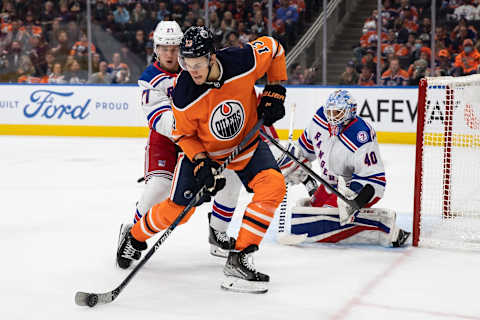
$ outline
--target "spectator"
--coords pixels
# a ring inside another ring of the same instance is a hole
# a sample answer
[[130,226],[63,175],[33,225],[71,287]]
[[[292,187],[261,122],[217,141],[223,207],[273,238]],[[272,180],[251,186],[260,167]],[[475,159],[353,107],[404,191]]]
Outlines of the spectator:
[[129,46],[130,50],[135,54],[139,55],[142,59],[144,59],[146,54],[145,49],[146,43],[146,39],[144,31],[142,29],[138,29],[135,34],[135,38],[134,39],[130,41]]
[[149,65],[153,60],[153,54],[154,56],[153,49],[153,45],[151,41],[148,41],[146,44],[146,54],[145,65]]
[[106,20],[107,15],[108,13],[108,9],[106,5],[103,1],[96,1],[93,16],[95,21],[100,23]]
[[371,68],[370,68],[366,65],[362,65],[361,70],[361,72],[359,76],[357,84],[361,86],[375,86],[376,82],[375,81],[375,77],[373,73]]
[[117,79],[116,73],[120,71],[125,71],[125,77],[118,77],[121,79],[125,78],[129,78],[130,71],[128,65],[122,62],[121,60],[121,56],[119,52],[115,52],[112,57],[112,63],[108,65],[109,73],[111,73],[113,79]]
[[107,72],[108,66],[106,61],[101,61],[99,64],[99,71],[91,75],[88,80],[88,83],[112,83],[112,79],[111,75]]
[[294,41],[296,29],[296,24],[298,20],[298,12],[295,6],[289,5],[289,2],[286,0],[280,0],[280,7],[276,10],[276,14],[277,18],[282,20],[284,22],[289,43],[291,45]]
[[349,61],[346,66],[345,70],[340,77],[339,84],[342,85],[357,85],[358,81],[358,75],[355,69],[355,64],[353,61]]
[[265,35],[267,32],[267,27],[263,18],[261,11],[258,12],[254,14],[254,23],[251,28],[252,32],[256,34],[258,36]]
[[61,2],[59,8],[59,15],[58,17],[63,24],[64,24],[68,23],[74,19],[74,17],[71,12],[70,12],[68,7],[68,3],[65,1],[66,2]]
[[140,28],[144,21],[146,17],[146,12],[141,3],[136,3],[131,15],[131,21],[134,27],[136,28]]
[[438,56],[438,65],[435,69],[435,75],[433,76],[449,76],[451,73],[451,69],[450,54],[447,49],[443,49],[439,51]]
[[421,79],[427,76],[430,76],[430,72],[428,70],[428,64],[427,60],[421,59],[414,61],[414,70],[411,77],[410,76],[409,84],[411,85],[418,86],[420,79]]
[[234,31],[233,31],[229,33],[227,37],[226,47],[243,47],[243,45],[239,40],[238,34]]
[[[88,65],[88,49],[89,43],[86,34],[82,32],[80,36],[80,40],[75,43],[72,47],[70,54],[71,55],[80,63],[82,69],[87,69]],[[96,53],[96,47],[92,44],[94,43],[90,43],[90,49],[92,54]]]
[[130,19],[130,15],[128,11],[123,4],[118,4],[117,8],[114,12],[114,19],[115,23],[122,25],[126,25],[129,21]]
[[56,56],[56,58],[62,65],[65,64],[67,56],[70,55],[71,46],[68,37],[68,33],[65,31],[60,31],[58,34],[56,43],[58,43],[51,49],[52,53]]
[[46,68],[46,74],[47,76],[51,74],[53,71],[54,65],[56,61],[55,57],[51,50],[52,49],[48,50],[45,56]]
[[157,13],[156,20],[160,21],[164,20],[164,17],[171,14],[169,10],[167,8],[167,4],[164,2],[160,2],[159,5],[159,9]]
[[53,72],[49,75],[48,79],[48,83],[54,83],[59,84],[66,83],[66,81],[64,76],[62,73],[62,66],[61,64],[57,62],[58,63],[54,63],[53,68]]
[[463,3],[454,10],[453,16],[450,16],[451,19],[458,21],[462,19],[466,19],[468,21],[473,21],[475,18],[477,9],[473,6],[469,0],[465,0]]
[[401,69],[398,58],[393,58],[390,62],[389,68],[381,75],[380,83],[385,86],[404,86],[408,85],[409,78],[407,71]]
[[45,83],[49,80],[48,79],[45,75],[45,77],[40,77],[35,75],[35,69],[29,60],[27,60],[22,66],[21,65],[17,71],[18,78],[17,79],[18,84],[19,83]]
[[288,78],[289,78],[289,84],[302,84],[305,82],[304,71],[302,66],[298,63],[294,63],[292,66],[292,70]]
[[51,30],[50,25],[54,20],[58,14],[54,11],[54,7],[52,2],[50,1],[46,1],[44,5],[44,9],[41,13],[39,19],[40,23],[44,26],[45,30]]
[[47,71],[47,64],[45,59],[48,48],[40,35],[35,35],[30,39],[32,48],[29,53],[29,57],[31,62],[35,69],[35,75],[40,76],[45,76]]
[[112,83],[121,84],[128,83],[129,81],[129,79],[128,74],[126,70],[121,70],[115,74],[115,77]]
[[76,60],[74,58],[70,66],[70,69],[66,72],[65,79],[68,83],[73,84],[81,84],[86,83],[88,75],[86,71],[81,69],[79,62]]
[[463,43],[463,51],[456,56],[454,65],[456,69],[455,71],[455,75],[468,75],[476,73],[480,62],[480,54],[477,50],[473,48],[473,41],[470,39],[465,39]]

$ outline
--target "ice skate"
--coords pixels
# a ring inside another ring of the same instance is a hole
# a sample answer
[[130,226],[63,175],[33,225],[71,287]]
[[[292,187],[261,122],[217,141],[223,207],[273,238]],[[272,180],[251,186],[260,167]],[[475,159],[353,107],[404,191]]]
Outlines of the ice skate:
[[258,250],[258,245],[251,245],[241,251],[230,251],[223,271],[226,277],[225,281],[222,283],[221,288],[227,290],[246,293],[266,293],[268,290],[267,284],[269,281],[269,276],[260,272],[256,271],[253,261],[252,253]]
[[396,240],[392,242],[392,246],[395,248],[403,246],[409,237],[411,233],[401,229],[399,229],[398,235]]
[[[219,231],[215,230],[212,226],[209,226],[209,235],[210,251],[211,255],[224,258],[227,258],[229,251],[235,249],[235,239],[228,236],[226,232]],[[210,220],[211,213],[209,213],[209,222]]]
[[141,251],[146,250],[147,246],[146,242],[141,242],[133,238],[130,232],[133,224],[122,224],[120,228],[119,240],[118,244],[117,255],[117,264],[120,268],[125,269],[129,268],[133,260],[139,260],[141,256]]

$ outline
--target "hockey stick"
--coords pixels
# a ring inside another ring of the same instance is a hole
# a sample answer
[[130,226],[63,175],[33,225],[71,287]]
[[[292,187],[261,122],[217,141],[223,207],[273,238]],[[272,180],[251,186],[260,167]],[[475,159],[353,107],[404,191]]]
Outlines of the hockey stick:
[[140,183],[146,180],[145,179],[143,176],[137,179],[137,183]]
[[260,132],[261,135],[271,141],[275,146],[286,154],[307,172],[326,187],[328,190],[336,195],[345,202],[352,208],[356,211],[360,209],[370,201],[374,195],[375,190],[370,184],[366,184],[358,194],[356,198],[352,200],[347,199],[347,198],[333,187],[326,181],[322,178],[315,172],[301,161],[295,157],[292,153],[287,150],[273,138],[261,131]]
[[[99,303],[102,304],[106,304],[115,300],[136,274],[158,249],[173,231],[190,210],[204,197],[207,187],[204,185],[195,195],[189,203],[166,230],[164,232],[142,259],[127,276],[114,290],[103,293],[96,293],[76,292],[75,297],[75,303],[80,306],[86,306],[93,307]],[[240,143],[231,153],[228,157],[216,171],[217,174],[221,174],[231,162],[240,152],[243,148],[258,131],[263,123],[263,119],[260,119],[257,123],[247,134]]]
[[[278,225],[278,233],[281,233],[280,234],[285,232],[286,214],[288,202],[288,183],[286,183],[286,191],[283,199],[280,205]],[[291,108],[290,117],[289,127],[288,138],[288,144],[292,143],[293,138],[295,109],[296,109],[296,104],[294,103]]]

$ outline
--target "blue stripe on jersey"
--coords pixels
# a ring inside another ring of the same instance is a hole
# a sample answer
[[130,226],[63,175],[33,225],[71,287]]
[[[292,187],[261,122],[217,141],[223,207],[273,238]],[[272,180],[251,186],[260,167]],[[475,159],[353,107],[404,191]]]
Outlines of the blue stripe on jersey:
[[313,116],[313,121],[319,126],[326,130],[328,130],[328,127],[327,127],[320,122],[314,117]]
[[306,129],[299,138],[298,141],[303,150],[304,150],[308,153],[313,154],[315,154],[312,142],[308,139]]
[[168,109],[171,110],[171,106],[167,105],[165,105],[160,107],[159,107],[150,112],[147,117],[147,121],[150,121],[151,117],[157,112],[164,109]]
[[359,180],[366,181],[370,182],[375,183],[384,187],[386,186],[386,182],[385,173],[383,172],[376,174],[365,177],[362,177],[355,174],[352,175],[352,180]]
[[364,120],[357,116],[353,121],[355,121],[342,132],[343,135],[358,148],[367,143],[373,141],[372,134],[373,129],[369,126],[367,124]]
[[151,85],[154,87],[155,87],[163,81],[167,79],[173,78],[169,76],[163,76],[165,77],[161,77],[159,80],[155,81],[156,82]]

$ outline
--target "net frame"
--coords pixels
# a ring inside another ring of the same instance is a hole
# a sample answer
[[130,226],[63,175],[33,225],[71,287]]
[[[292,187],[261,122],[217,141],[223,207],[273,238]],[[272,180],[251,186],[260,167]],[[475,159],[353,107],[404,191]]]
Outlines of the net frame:
[[[475,165],[475,156],[480,155],[480,124],[475,116],[473,103],[467,103],[473,99],[464,92],[477,91],[475,96],[480,103],[480,75],[473,75],[464,77],[439,77],[422,79],[419,84],[417,111],[417,128],[415,168],[413,235],[413,245],[431,247],[480,249],[480,205],[477,210],[475,205],[462,207],[455,200],[463,186],[459,187],[460,182],[456,175],[459,165],[459,161],[452,152],[460,153],[460,156],[474,158],[469,160],[471,164]],[[436,155],[441,157],[442,168],[437,169],[441,171],[441,179],[436,181],[442,185],[441,197],[436,201],[441,203],[436,222],[443,230],[444,235],[451,228],[453,236],[459,238],[451,239],[450,235],[444,239],[440,238],[434,240],[422,237],[422,227],[428,222],[422,221],[422,213],[427,216],[432,214],[425,209],[431,187],[427,184],[435,184],[435,181],[423,181],[428,178],[428,154],[433,149],[442,148]],[[441,120],[443,131],[435,133],[427,132],[429,126],[426,122],[427,105],[430,101],[429,90],[443,90],[444,102],[440,108]],[[463,114],[463,120],[470,129],[457,131],[458,125],[454,123],[459,113]],[[474,152],[459,152],[461,148]],[[474,184],[471,188],[479,188],[480,184]],[[480,172],[480,162],[476,171]],[[471,179],[475,179],[475,170]]]

